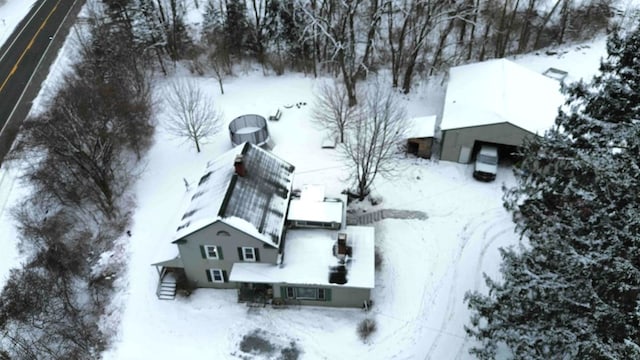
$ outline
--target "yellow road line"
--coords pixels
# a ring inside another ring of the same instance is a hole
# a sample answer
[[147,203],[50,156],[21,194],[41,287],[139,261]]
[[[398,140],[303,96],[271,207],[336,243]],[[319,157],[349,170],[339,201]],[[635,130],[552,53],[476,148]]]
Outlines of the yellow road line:
[[9,80],[15,73],[20,64],[27,52],[33,45],[36,37],[38,36],[45,26],[50,18],[56,10],[62,0],[58,0],[58,1],[51,11],[49,13],[41,25],[36,33],[31,39],[27,46],[23,51],[17,62],[13,66],[9,74],[5,79],[0,86],[0,93],[4,88]]

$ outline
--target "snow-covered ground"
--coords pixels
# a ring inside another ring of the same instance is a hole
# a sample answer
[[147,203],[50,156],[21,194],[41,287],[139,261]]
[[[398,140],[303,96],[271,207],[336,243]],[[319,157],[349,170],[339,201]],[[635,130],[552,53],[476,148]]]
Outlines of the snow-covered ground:
[[[368,314],[360,310],[304,307],[250,309],[236,302],[236,291],[199,289],[187,298],[178,297],[175,301],[160,301],[154,296],[158,276],[151,263],[167,259],[177,252],[170,242],[180,215],[185,192],[184,179],[191,183],[199,179],[206,162],[232,147],[225,129],[197,155],[192,144],[176,141],[159,128],[155,144],[147,157],[145,170],[136,187],[137,205],[133,218],[132,237],[124,239],[112,256],[129,259],[128,270],[117,283],[119,293],[101,325],[115,334],[113,344],[104,354],[105,359],[193,359],[276,358],[278,354],[255,356],[241,352],[239,344],[244,336],[261,328],[263,336],[282,349],[296,343],[304,359],[467,359],[471,341],[466,338],[463,327],[469,320],[469,314],[462,300],[466,290],[483,289],[482,272],[497,276],[500,259],[496,248],[518,243],[509,214],[502,208],[501,185],[515,182],[509,168],[501,168],[495,183],[479,183],[471,178],[472,166],[445,162],[437,163],[410,157],[399,159],[400,176],[392,180],[378,179],[374,191],[384,199],[378,207],[425,211],[427,220],[383,220],[375,224],[376,240],[384,259],[373,293],[374,306]],[[322,137],[309,121],[315,80],[298,74],[265,77],[257,70],[225,81],[225,95],[221,96],[215,79],[202,77],[198,83],[213,96],[228,122],[241,114],[256,113],[267,117],[280,108],[284,112],[279,122],[268,122],[276,154],[296,166],[295,185],[325,184],[329,194],[345,189],[346,169],[334,150],[320,148]],[[604,39],[599,39],[586,46],[569,46],[552,56],[534,54],[518,57],[516,62],[540,72],[551,66],[569,71],[569,80],[589,77],[597,70],[599,58],[604,54]],[[445,88],[437,81],[417,85],[414,94],[406,100],[410,116],[425,116],[440,113]],[[0,286],[9,266],[15,263],[14,229],[0,201]],[[375,318],[378,328],[366,344],[359,341],[356,325],[364,318]],[[14,186],[5,202],[10,206],[19,202],[20,193]],[[26,4],[25,0],[8,0],[7,5],[0,7],[0,19],[4,18],[3,8],[15,3]],[[307,105],[285,109],[284,105],[300,103]],[[66,48],[57,67],[64,67]],[[159,81],[158,89],[165,87],[165,81]]]

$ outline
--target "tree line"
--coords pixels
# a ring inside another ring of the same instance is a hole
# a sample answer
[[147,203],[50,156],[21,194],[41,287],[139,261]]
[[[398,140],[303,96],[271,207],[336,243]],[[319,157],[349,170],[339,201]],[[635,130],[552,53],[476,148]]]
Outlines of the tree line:
[[[213,70],[223,92],[222,78],[233,74],[233,65],[246,61],[258,62],[265,71],[281,74],[286,70],[303,72],[308,74],[340,77],[348,93],[351,106],[357,102],[356,84],[371,73],[384,69],[390,70],[391,85],[409,94],[415,78],[436,73],[458,64],[508,56],[568,42],[587,39],[608,28],[613,18],[621,13],[617,0],[576,1],[570,0],[415,0],[392,1],[370,0],[149,0],[103,0],[115,15],[130,28],[135,28],[136,42],[156,55],[157,65],[163,71],[168,71],[171,61],[186,60],[191,62],[193,71]],[[195,28],[184,20],[190,6],[204,7],[203,22]]]
[[113,281],[123,269],[117,258],[101,264],[101,256],[113,250],[116,240],[125,235],[135,201],[131,193],[131,185],[136,179],[140,162],[152,142],[153,133],[151,87],[148,56],[134,44],[132,29],[97,14],[89,18],[87,35],[79,39],[80,60],[68,70],[54,92],[46,101],[46,110],[25,120],[9,159],[23,172],[22,179],[31,190],[30,194],[11,210],[18,227],[19,247],[26,257],[23,267],[11,270],[8,280],[0,295],[0,359],[85,359],[98,358],[109,336],[98,325],[113,292]]

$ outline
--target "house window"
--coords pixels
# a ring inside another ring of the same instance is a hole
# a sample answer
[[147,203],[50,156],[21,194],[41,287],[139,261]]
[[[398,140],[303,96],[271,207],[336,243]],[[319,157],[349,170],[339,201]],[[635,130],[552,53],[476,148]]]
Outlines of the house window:
[[200,249],[201,257],[204,259],[210,259],[223,260],[223,256],[222,249],[220,246],[208,245],[200,245]]
[[300,287],[296,288],[296,299],[307,300],[316,300],[317,298],[317,289],[315,288]]
[[253,247],[244,247],[242,248],[243,260],[246,261],[256,261],[255,250]]
[[230,236],[230,233],[226,231],[222,230],[216,233],[217,236],[228,236],[226,237]]
[[286,296],[287,299],[307,300],[322,301],[331,301],[331,290],[323,288],[303,287],[285,287],[282,292],[282,296]]
[[209,280],[210,282],[219,283],[224,283],[224,278],[223,271],[220,269],[209,269]]
[[206,245],[204,246],[206,257],[206,258],[211,259],[219,259],[218,250],[218,246]]

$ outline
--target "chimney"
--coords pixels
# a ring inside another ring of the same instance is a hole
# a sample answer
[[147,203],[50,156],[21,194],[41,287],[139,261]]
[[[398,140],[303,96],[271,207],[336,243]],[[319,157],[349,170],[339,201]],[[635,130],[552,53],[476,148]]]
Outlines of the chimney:
[[234,160],[235,173],[239,176],[242,177],[246,176],[246,169],[244,165],[243,159],[243,155],[241,154],[237,154]]
[[342,255],[346,255],[347,253],[347,242],[346,244],[347,238],[347,234],[345,233],[339,233],[337,242],[338,246],[338,254]]

